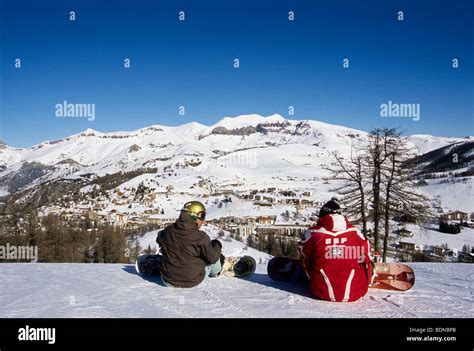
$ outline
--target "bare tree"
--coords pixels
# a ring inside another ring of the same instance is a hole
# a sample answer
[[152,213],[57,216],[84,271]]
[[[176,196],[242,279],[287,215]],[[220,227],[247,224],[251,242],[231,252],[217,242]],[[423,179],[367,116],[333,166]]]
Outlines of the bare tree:
[[[369,222],[373,222],[373,229],[374,251],[381,252],[380,241],[383,237],[383,260],[386,260],[391,221],[395,216],[408,213],[417,220],[418,224],[425,222],[428,216],[429,200],[426,196],[418,193],[414,184],[412,163],[406,162],[415,155],[397,128],[379,128],[371,131],[367,147],[363,150],[352,148],[350,158],[345,158],[336,153],[333,154],[335,163],[327,168],[331,173],[331,180],[341,181],[334,190],[341,196],[341,202],[346,209],[346,214],[362,222],[363,232],[367,237]],[[366,213],[369,203],[372,208],[372,214]]]
[[[409,147],[405,138],[401,136],[401,132],[395,128],[386,128],[376,131],[382,136],[383,144],[379,146],[383,153],[382,160],[379,171],[380,187],[380,192],[378,198],[379,203],[377,204],[374,197],[374,208],[379,208],[379,215],[380,225],[377,227],[383,227],[383,249],[382,258],[385,263],[387,255],[388,240],[391,231],[390,220],[397,215],[401,215],[409,213],[411,217],[416,218],[418,224],[424,223],[428,217],[429,199],[425,196],[417,192],[412,176],[413,172],[412,164],[408,162],[415,154]],[[374,223],[374,227],[378,224]]]
[[373,232],[374,242],[374,251],[379,252],[379,246],[380,226],[382,215],[381,199],[382,179],[382,166],[387,158],[386,147],[387,141],[394,130],[392,129],[384,129],[376,128],[369,133],[369,145],[368,149],[369,165],[372,183],[372,196],[373,216],[374,228]]
[[350,160],[346,160],[336,152],[332,153],[335,159],[335,164],[333,168],[328,168],[332,175],[331,179],[341,181],[339,185],[333,190],[341,196],[341,204],[347,209],[345,213],[356,221],[361,221],[365,237],[368,231],[367,202],[367,194],[366,163],[366,155],[358,150],[352,148]]
[[428,197],[416,191],[415,183],[412,177],[413,169],[408,161],[411,153],[409,148],[407,147],[405,139],[398,137],[390,144],[391,150],[386,171],[385,199],[384,208],[384,242],[383,261],[386,262],[387,250],[387,243],[390,231],[390,219],[397,215],[409,215],[420,226],[424,225],[429,217],[429,211],[430,205]]

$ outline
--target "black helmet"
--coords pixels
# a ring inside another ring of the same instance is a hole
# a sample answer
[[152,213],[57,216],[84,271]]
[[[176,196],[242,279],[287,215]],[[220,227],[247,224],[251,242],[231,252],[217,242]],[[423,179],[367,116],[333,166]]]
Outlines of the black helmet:
[[320,210],[319,215],[320,218],[326,215],[327,214],[341,214],[341,209],[339,205],[335,200],[335,198],[333,198],[322,206]]

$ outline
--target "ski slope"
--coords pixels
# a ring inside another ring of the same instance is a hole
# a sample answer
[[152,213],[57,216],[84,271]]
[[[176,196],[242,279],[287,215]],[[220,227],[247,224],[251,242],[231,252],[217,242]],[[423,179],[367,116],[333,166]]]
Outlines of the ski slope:
[[133,266],[128,264],[61,264],[39,263],[4,263],[0,272],[0,318],[28,318],[145,317],[160,318],[164,317],[191,318],[197,317],[290,318],[330,318],[334,317],[353,318],[455,318],[473,318],[474,272],[471,265],[463,264],[412,263],[417,279],[414,289],[403,293],[378,290],[372,290],[361,300],[351,303],[332,303],[313,299],[304,287],[273,281],[266,275],[266,263],[259,265],[256,274],[247,280],[227,277],[205,280],[200,286],[190,289],[176,289],[163,287],[157,284],[157,278],[143,278],[137,275]]
[[[223,242],[225,255],[251,255],[259,263],[255,275],[246,279],[224,277],[207,279],[197,287],[189,289],[164,288],[156,277],[143,278],[136,273],[134,265],[128,264],[25,263],[4,263],[0,265],[0,318],[105,318],[109,317],[190,318],[236,317],[241,318],[445,318],[474,318],[474,265],[455,263],[410,263],[416,273],[416,283],[413,289],[406,292],[387,291],[371,289],[363,299],[352,303],[333,303],[314,299],[306,287],[273,281],[266,275],[266,267],[270,256],[232,239],[226,240],[219,238]],[[157,231],[151,231],[138,240],[142,248],[158,249],[155,242]],[[209,225],[202,228],[212,238],[218,238],[219,228]]]

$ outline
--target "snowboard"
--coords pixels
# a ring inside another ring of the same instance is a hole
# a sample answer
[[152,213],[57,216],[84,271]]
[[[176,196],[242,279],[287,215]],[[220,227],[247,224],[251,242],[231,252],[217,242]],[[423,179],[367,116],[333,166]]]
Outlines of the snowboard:
[[398,263],[394,262],[395,263],[375,263],[375,271],[376,275],[372,283],[369,287],[377,289],[392,290],[404,291],[408,290],[414,286],[415,280],[415,276],[414,272],[412,268],[405,264]]
[[[415,275],[413,270],[408,265],[399,263],[375,263],[374,268],[376,274],[369,288],[389,290],[406,291],[413,287],[415,280]],[[298,283],[307,282],[308,278],[301,268],[300,265],[300,260],[282,257],[275,257],[268,262],[267,269],[268,274],[272,280]]]
[[[242,278],[243,277],[247,277],[251,275],[255,272],[257,264],[254,258],[250,256],[241,256],[237,257],[233,256],[229,256],[224,258],[223,264],[223,268],[220,274],[225,276]],[[148,255],[142,255],[138,257],[135,264],[135,268],[138,274],[146,276],[159,276],[160,274],[161,255],[146,254]]]
[[251,276],[255,272],[257,264],[254,258],[250,256],[242,256],[238,257],[230,256],[225,258],[222,271],[221,270],[221,275],[241,278]]
[[161,275],[160,271],[161,257],[160,255],[152,254],[138,255],[135,265],[136,272],[141,275],[148,276],[159,276]]

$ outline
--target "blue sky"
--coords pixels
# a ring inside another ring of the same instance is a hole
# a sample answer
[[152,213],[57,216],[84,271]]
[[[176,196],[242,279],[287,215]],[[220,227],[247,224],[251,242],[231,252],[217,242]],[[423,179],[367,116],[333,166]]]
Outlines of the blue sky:
[[[239,1],[113,1],[74,0],[70,1],[0,0],[1,79],[0,88],[0,138],[10,145],[24,147],[46,140],[58,139],[91,128],[103,131],[132,130],[155,124],[177,125],[193,121],[211,124],[226,116],[254,113],[265,115],[277,113],[292,119],[313,119],[365,130],[386,126],[400,126],[407,134],[424,133],[442,136],[465,136],[474,134],[473,24],[474,2],[446,0],[390,1],[243,0]],[[380,118],[380,104],[390,101],[401,103],[420,103],[421,117],[417,122],[407,118]],[[59,118],[55,116],[55,105],[66,100],[72,103],[94,103],[96,107],[95,121],[84,118]],[[185,10],[186,21],[178,22],[178,13]],[[342,68],[343,58],[350,58],[350,68]],[[131,58],[131,68],[124,69],[124,58]],[[452,69],[452,58],[459,58],[459,68]],[[70,10],[76,11],[76,22],[69,21]],[[288,21],[288,11],[295,11],[295,21]],[[288,106],[295,106],[295,116],[288,116]],[[404,11],[404,21],[397,21],[398,10]],[[234,57],[240,60],[240,69],[233,68]],[[15,58],[21,58],[22,68],[15,68]],[[186,115],[180,116],[177,109],[185,105]]]

